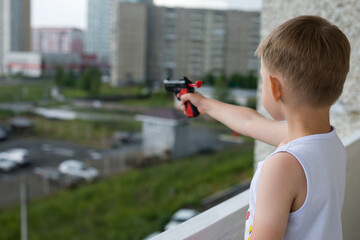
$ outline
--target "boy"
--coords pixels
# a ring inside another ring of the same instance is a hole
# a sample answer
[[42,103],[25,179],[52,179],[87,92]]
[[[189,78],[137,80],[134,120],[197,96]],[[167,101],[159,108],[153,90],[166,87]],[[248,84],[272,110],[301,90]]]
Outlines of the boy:
[[184,102],[190,101],[198,108],[200,113],[209,115],[237,132],[278,147],[267,159],[259,163],[251,184],[249,208],[246,218],[245,240],[255,240],[290,239],[294,240],[313,239],[342,240],[341,213],[344,198],[346,161],[345,150],[334,129],[330,124],[329,115],[330,107],[342,93],[343,85],[349,70],[350,44],[346,37],[338,28],[322,18],[314,16],[299,16],[282,24],[260,43],[256,53],[261,59],[262,101],[265,108],[274,120],[267,119],[252,109],[227,104],[203,97],[200,93],[185,94],[181,98],[181,105],[184,112]]

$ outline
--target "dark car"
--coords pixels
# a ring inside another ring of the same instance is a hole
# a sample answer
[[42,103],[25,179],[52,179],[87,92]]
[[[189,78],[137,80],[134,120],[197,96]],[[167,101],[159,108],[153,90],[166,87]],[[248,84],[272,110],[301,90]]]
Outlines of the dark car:
[[0,124],[0,140],[6,140],[9,136],[12,130],[11,127],[6,125]]

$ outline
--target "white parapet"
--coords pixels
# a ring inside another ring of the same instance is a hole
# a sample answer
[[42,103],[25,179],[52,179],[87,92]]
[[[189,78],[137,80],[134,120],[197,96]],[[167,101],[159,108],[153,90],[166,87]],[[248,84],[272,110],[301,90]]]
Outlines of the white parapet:
[[154,240],[183,240],[181,239],[192,240],[202,239],[211,240],[222,240],[243,239],[244,233],[246,214],[248,209],[249,191],[248,189],[240,194],[208,210],[185,222],[151,239]]

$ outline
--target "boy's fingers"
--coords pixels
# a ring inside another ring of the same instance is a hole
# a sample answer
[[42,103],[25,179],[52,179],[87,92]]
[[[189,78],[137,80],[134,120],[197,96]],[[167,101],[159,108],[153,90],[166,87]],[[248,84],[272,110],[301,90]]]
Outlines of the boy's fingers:
[[190,101],[191,95],[192,94],[186,93],[188,94],[183,94],[180,99],[181,99],[182,104],[183,104],[187,101]]

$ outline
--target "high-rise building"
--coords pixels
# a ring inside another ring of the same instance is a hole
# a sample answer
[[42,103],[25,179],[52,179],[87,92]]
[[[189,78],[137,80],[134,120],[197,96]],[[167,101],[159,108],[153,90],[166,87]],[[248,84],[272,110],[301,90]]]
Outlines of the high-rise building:
[[136,4],[120,3],[118,9],[118,19],[116,33],[115,61],[112,70],[112,81],[113,85],[125,84],[129,82],[136,82],[141,83],[159,81],[168,77],[176,78],[186,75],[192,78],[198,78],[210,73],[217,75],[224,73],[228,76],[235,73],[247,74],[251,71],[257,71],[259,66],[259,60],[253,55],[259,42],[260,13],[230,10],[189,9],[183,8],[171,8],[151,6],[144,4]]
[[135,3],[146,3],[151,5],[153,2],[153,0],[88,0],[88,12],[87,16],[88,22],[88,28],[86,36],[86,51],[89,53],[95,54],[103,60],[108,61],[112,65],[114,60],[115,42],[115,33],[117,26],[116,22],[118,17],[117,14],[118,3],[122,2]]
[[108,59],[110,47],[109,49],[109,41],[110,29],[109,24],[110,20],[111,2],[115,1],[117,0],[88,0],[88,5],[87,24],[88,24],[86,36],[85,46],[86,52],[95,54],[99,57]]
[[111,75],[112,79],[121,79],[128,83],[145,82],[147,54],[148,45],[147,40],[148,35],[147,32],[147,19],[148,7],[146,4],[138,3],[137,4],[131,3],[121,3],[118,12],[115,47],[114,52],[114,61],[111,70]]
[[75,28],[35,28],[32,32],[32,50],[36,52],[45,53],[83,53],[84,49],[84,34],[82,30]]
[[30,35],[31,28],[30,27],[30,0],[0,0],[0,75],[4,74],[5,68],[6,56],[8,52],[13,51],[30,51],[31,40]]

